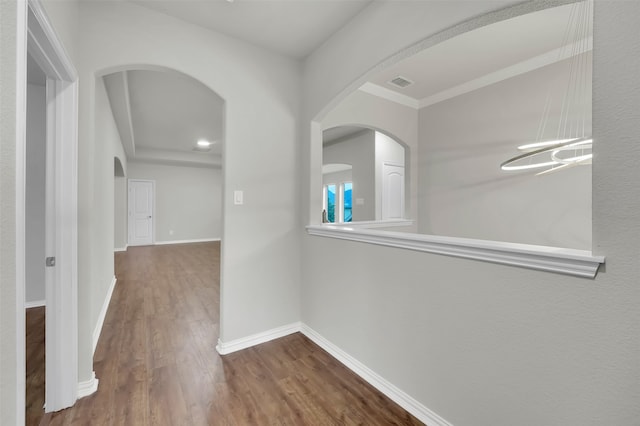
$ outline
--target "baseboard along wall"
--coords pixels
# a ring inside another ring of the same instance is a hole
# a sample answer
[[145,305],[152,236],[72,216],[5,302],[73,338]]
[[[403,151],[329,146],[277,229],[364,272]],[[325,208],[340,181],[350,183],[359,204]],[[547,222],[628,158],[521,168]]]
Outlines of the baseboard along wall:
[[303,334],[339,361],[356,374],[421,421],[430,426],[454,426],[440,416],[375,372],[305,324],[300,322],[290,324],[269,330],[249,336],[231,341],[225,342],[219,339],[216,349],[221,355],[225,355],[298,332]]
[[38,307],[42,307],[46,306],[46,300],[39,300],[35,301],[25,302],[25,309],[35,308]]
[[195,243],[210,242],[221,241],[221,238],[207,238],[205,239],[196,239],[182,240],[160,241],[156,241],[155,244],[156,245],[182,244]]
[[92,376],[89,380],[80,382],[78,383],[77,398],[79,399],[90,395],[96,392],[99,384],[99,380],[97,379],[94,371],[92,372]]

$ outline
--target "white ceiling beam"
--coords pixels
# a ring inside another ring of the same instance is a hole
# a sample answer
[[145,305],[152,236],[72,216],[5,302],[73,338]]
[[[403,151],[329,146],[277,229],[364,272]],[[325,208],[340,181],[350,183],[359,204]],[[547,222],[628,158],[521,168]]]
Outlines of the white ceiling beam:
[[[125,101],[126,123],[123,123],[126,127],[128,134],[128,138],[127,142],[129,145],[129,151],[125,145],[125,151],[127,151],[127,157],[134,157],[136,152],[135,141],[135,137],[133,127],[133,123],[131,111],[130,92],[129,88],[128,75],[128,71],[121,72],[123,83],[124,97]],[[131,154],[129,154],[130,150]]]
[[135,158],[131,158],[129,162],[138,162],[160,164],[176,165],[193,167],[222,168],[222,159],[220,155],[195,152],[174,151],[146,148],[138,148]]

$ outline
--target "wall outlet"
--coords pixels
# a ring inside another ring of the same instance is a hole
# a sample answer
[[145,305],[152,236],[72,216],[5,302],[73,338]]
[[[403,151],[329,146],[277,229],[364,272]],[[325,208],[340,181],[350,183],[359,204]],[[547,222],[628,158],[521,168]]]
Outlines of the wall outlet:
[[355,204],[361,206],[365,204],[365,202],[364,198],[356,198],[355,200]]

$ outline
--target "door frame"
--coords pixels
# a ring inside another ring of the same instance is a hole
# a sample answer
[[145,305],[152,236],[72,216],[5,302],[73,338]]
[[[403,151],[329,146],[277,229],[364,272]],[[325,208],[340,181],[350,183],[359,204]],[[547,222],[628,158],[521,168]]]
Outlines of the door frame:
[[[26,129],[26,60],[28,51],[47,76],[47,113],[46,142],[48,151],[46,163],[54,165],[52,192],[47,194],[47,205],[54,209],[47,221],[47,234],[54,252],[48,251],[45,256],[56,256],[56,266],[47,272],[46,295],[47,314],[46,319],[46,359],[45,412],[56,411],[73,405],[78,398],[78,361],[77,257],[77,181],[78,75],[49,21],[43,6],[39,0],[28,0],[25,5],[27,15],[25,20],[18,22],[20,33],[25,35],[23,41],[18,43],[18,57],[22,60],[16,87],[20,112],[18,118],[19,128]],[[23,133],[17,141],[16,154],[16,269],[17,307],[17,357],[19,380],[17,387],[18,419],[23,419],[25,407],[25,309],[24,304],[25,282],[25,247],[26,141]]]
[[151,245],[154,245],[156,241],[156,222],[155,218],[156,208],[156,184],[155,180],[145,179],[127,179],[127,228],[128,232],[127,241],[127,246],[135,246],[132,242],[133,229],[132,212],[132,206],[130,200],[132,183],[139,182],[151,183],[152,191],[152,201],[151,205],[152,213],[152,228]]

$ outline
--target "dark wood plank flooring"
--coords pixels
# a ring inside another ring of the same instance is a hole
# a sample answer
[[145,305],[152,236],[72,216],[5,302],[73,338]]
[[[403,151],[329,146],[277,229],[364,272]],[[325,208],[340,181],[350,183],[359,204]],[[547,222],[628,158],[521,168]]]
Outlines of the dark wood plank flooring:
[[118,279],[94,359],[99,388],[95,394],[78,401],[74,407],[45,417],[41,424],[50,425],[397,425],[420,425],[419,421],[369,385],[304,336],[298,333],[222,357],[215,350],[219,329],[219,243],[192,244],[128,248],[128,252],[116,254],[116,274]]
[[44,414],[45,382],[45,307],[26,308],[26,389],[25,422],[26,426],[37,426]]

